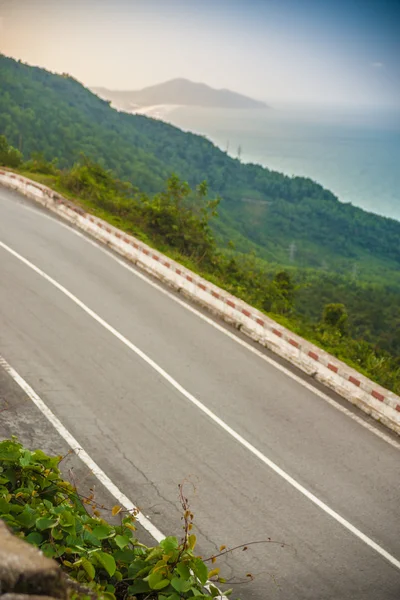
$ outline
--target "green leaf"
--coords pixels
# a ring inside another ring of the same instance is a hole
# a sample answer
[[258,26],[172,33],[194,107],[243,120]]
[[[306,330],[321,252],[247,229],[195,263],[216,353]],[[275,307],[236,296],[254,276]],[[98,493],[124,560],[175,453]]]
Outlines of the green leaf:
[[168,579],[163,579],[153,586],[154,591],[155,590],[159,590],[164,589],[169,586],[170,582],[170,580]]
[[209,590],[212,598],[214,598],[220,595],[220,590],[211,584],[210,583]]
[[129,596],[137,594],[142,593],[150,592],[151,591],[149,586],[147,582],[142,580],[133,583],[133,585],[129,586],[128,589],[128,594]]
[[152,560],[161,558],[163,554],[163,549],[159,547],[156,547],[149,553],[146,559],[146,561],[150,561]]
[[114,538],[115,542],[121,550],[130,544],[130,538],[129,538],[126,536],[118,535]]
[[113,532],[112,527],[105,524],[106,525],[99,525],[95,527],[94,526],[93,532],[92,532],[95,537],[100,540],[105,539],[112,536]]
[[189,579],[191,575],[189,567],[185,564],[184,563],[180,563],[176,566],[175,570],[180,576],[182,578],[187,580],[188,579]]
[[71,528],[75,526],[76,519],[75,517],[70,510],[64,510],[64,512],[60,513],[59,519],[60,523],[63,528]]
[[20,451],[23,447],[21,445],[15,442],[8,440],[4,440],[6,441],[0,442],[0,461],[17,462],[20,456]]
[[192,568],[193,572],[203,586],[207,582],[208,576],[208,569],[204,562],[199,558],[197,558],[192,561]]
[[174,577],[171,581],[172,586],[177,592],[182,593],[189,591],[193,584],[193,582],[188,581],[184,581],[186,580],[180,578]]
[[114,559],[112,555],[106,553],[101,551],[96,551],[92,555],[100,565],[100,566],[104,568],[110,577],[112,577],[116,570],[116,564]]
[[38,518],[36,521],[36,526],[39,531],[52,528],[57,522],[57,520],[43,517],[45,518]]
[[159,590],[163,589],[169,585],[171,583],[170,582],[160,571],[155,573],[151,573],[146,579],[148,583],[150,588],[153,590]]
[[89,581],[92,581],[95,577],[95,568],[91,562],[87,559],[86,558],[82,558],[82,567],[85,571],[88,577]]
[[77,537],[72,535],[68,535],[66,538],[66,544],[69,546],[74,546],[72,547],[80,546],[81,544],[81,539]]
[[65,536],[65,532],[62,530],[55,527],[52,532],[52,535],[54,539],[59,540],[63,539]]
[[32,463],[32,454],[29,450],[25,449],[23,452],[22,456],[20,457],[19,462],[22,467],[26,467]]
[[50,558],[60,557],[64,554],[65,550],[65,546],[57,546],[59,545],[53,546],[53,545],[49,543],[44,543],[46,544],[42,544],[40,548],[44,555]]
[[11,504],[4,499],[5,498],[0,498],[0,515],[10,513],[11,505]]
[[101,596],[103,599],[104,600],[116,600],[115,594],[108,592],[103,592],[102,591]]
[[165,553],[168,553],[177,549],[178,549],[179,545],[177,538],[172,536],[169,536],[160,542],[159,546],[163,549]]
[[19,514],[23,512],[24,511],[24,507],[20,505],[11,505],[11,504],[9,505],[10,509],[10,513],[15,514]]
[[92,534],[94,533],[87,531],[89,530],[84,529],[83,534],[83,540],[89,544],[96,547],[101,547],[101,543],[97,537]]
[[152,567],[144,560],[134,560],[136,561],[129,565],[128,570],[128,577],[132,578],[136,578],[142,576],[142,571],[146,574],[150,571]]
[[28,529],[32,528],[35,525],[37,517],[36,512],[29,507],[25,505],[24,511],[15,517],[16,521]]
[[30,532],[24,539],[28,542],[34,545],[39,546],[43,542],[44,538],[40,533],[36,532]]
[[[124,550],[116,550],[113,554],[114,557],[117,562],[121,562],[124,563],[128,565],[134,561],[136,557],[135,551],[133,550],[128,549]],[[147,563],[144,563],[144,566],[147,566]],[[142,567],[139,568],[143,568],[143,565]],[[132,574],[129,575],[132,576]]]

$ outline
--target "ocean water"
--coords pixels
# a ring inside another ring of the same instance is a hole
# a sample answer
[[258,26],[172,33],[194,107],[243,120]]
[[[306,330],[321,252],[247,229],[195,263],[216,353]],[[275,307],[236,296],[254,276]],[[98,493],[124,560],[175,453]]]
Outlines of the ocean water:
[[256,163],[289,175],[299,175],[309,177],[331,190],[342,202],[349,202],[371,212],[400,220],[400,111],[390,110],[332,109],[313,107],[276,106],[265,110],[241,110],[205,109],[190,107],[174,108],[157,116],[183,129],[204,135],[232,156],[240,154],[243,161]]

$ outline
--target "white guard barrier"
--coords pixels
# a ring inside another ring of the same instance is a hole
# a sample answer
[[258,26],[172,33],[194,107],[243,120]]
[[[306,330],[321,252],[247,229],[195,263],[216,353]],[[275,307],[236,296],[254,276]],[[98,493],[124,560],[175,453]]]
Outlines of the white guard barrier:
[[400,435],[400,397],[375,383],[321,349],[293,333],[254,308],[197,275],[188,269],[133,237],[126,234],[102,220],[89,214],[47,187],[9,171],[0,169],[0,183],[9,188],[17,190],[25,196],[29,197],[109,247],[154,276],[178,290],[228,322],[233,324],[250,337],[296,366],[370,415]]

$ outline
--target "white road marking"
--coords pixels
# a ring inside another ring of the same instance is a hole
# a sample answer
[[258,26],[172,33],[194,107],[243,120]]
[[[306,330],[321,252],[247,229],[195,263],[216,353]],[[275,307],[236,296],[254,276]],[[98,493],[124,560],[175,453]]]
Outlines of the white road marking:
[[[80,445],[76,439],[75,439],[27,382],[13,369],[4,358],[0,356],[0,365],[23,390],[36,406],[54,427],[61,436],[102,484],[114,497],[121,506],[127,510],[137,512],[137,508],[118,488]],[[138,512],[136,519],[151,535],[158,543],[165,537],[142,513]]]
[[[113,335],[151,367],[184,397],[201,411],[239,443],[294,488],[318,507],[368,546],[387,560],[396,568],[400,569],[400,561],[392,555],[321,500],[256,448],[182,386],[160,366],[118,331],[103,319],[63,286],[39,268],[1,241],[0,246],[47,281],[65,295],[98,323]],[[64,432],[68,432],[57,419],[57,423],[63,428]],[[45,405],[41,402],[42,406],[52,415]],[[36,401],[40,400],[35,393]],[[111,481],[107,478],[108,483],[113,485]],[[71,436],[73,443],[77,442]],[[119,489],[114,489],[120,494]],[[157,535],[161,533],[157,531]]]
[[[129,499],[109,478],[64,426],[33,389],[0,354],[0,365],[22,389],[42,413],[54,427],[59,434],[67,443],[73,451],[97,478],[100,482],[110,493],[122,507],[131,512],[136,512],[136,520],[158,543],[166,537],[160,530],[153,525],[149,519],[145,517]],[[229,600],[226,596],[220,595],[215,600]]]
[[154,281],[149,277],[130,265],[122,259],[118,258],[113,252],[106,248],[99,242],[90,238],[76,229],[70,224],[65,223],[56,218],[26,204],[20,204],[27,210],[48,219],[71,232],[87,242],[112,259],[136,276],[189,311],[237,343],[245,348],[313,393],[334,408],[398,450],[400,450],[400,443],[381,430],[373,423],[369,422],[339,403],[317,388],[276,361],[242,339],[225,327],[207,316]]

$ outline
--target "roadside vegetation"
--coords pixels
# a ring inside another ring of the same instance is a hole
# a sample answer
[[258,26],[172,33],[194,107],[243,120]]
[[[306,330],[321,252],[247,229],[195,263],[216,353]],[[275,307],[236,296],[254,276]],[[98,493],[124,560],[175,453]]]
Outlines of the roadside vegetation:
[[21,152],[26,162],[34,152],[41,152],[49,162],[57,156],[60,169],[71,169],[78,160],[81,152],[103,167],[112,171],[117,178],[130,182],[144,193],[151,195],[159,193],[172,172],[195,188],[200,181],[207,180],[211,196],[220,196],[219,218],[210,223],[219,245],[224,248],[232,240],[237,251],[246,254],[253,251],[257,257],[271,263],[297,268],[310,268],[322,275],[327,272],[339,274],[348,281],[354,280],[400,287],[400,225],[398,221],[373,214],[351,205],[340,202],[334,194],[310,178],[290,177],[255,164],[248,164],[230,156],[205,137],[188,132],[161,121],[117,111],[68,74],[58,75],[0,55],[0,135],[5,135],[11,144]]
[[120,180],[111,172],[83,155],[71,168],[58,169],[56,160],[49,162],[40,154],[35,154],[25,163],[20,152],[9,145],[5,137],[0,135],[0,164],[11,168],[56,190],[94,214],[147,243],[270,316],[288,328],[324,349],[388,389],[400,394],[400,318],[399,293],[396,289],[359,283],[328,272],[322,274],[313,270],[286,267],[260,259],[254,253],[240,254],[231,242],[226,248],[220,248],[212,224],[218,220],[219,198],[209,194],[206,182],[202,182],[194,189],[175,175],[168,177],[163,192],[149,194],[134,188],[130,182]]
[[[196,537],[193,531],[193,516],[181,487],[180,492],[183,525],[181,538],[167,537],[154,547],[148,547],[139,542],[136,536],[136,515],[115,506],[108,510],[110,516],[116,524],[110,524],[99,515],[107,509],[98,505],[93,493],[86,497],[82,496],[74,486],[62,478],[59,466],[62,457],[50,457],[40,450],[32,451],[25,448],[15,439],[0,441],[0,517],[16,535],[38,548],[48,557],[56,560],[67,575],[79,584],[77,597],[110,600],[183,600],[194,598],[204,600],[220,596],[219,585],[225,582],[219,575],[219,568],[215,567],[216,557],[212,556],[203,559],[196,554]],[[218,555],[223,555],[229,551],[222,546]],[[229,596],[231,591],[227,590],[224,594]]]

